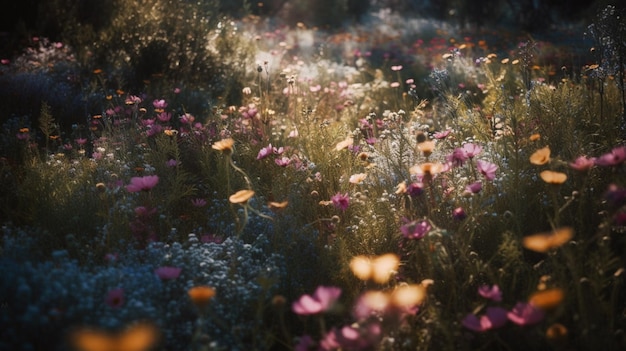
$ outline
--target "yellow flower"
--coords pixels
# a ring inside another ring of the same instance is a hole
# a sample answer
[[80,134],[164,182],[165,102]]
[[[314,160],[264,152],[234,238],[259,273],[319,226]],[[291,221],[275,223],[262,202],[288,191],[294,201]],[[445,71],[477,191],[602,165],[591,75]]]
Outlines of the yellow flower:
[[544,182],[551,184],[560,184],[564,183],[567,179],[567,175],[564,173],[546,170],[540,173],[540,176]]
[[554,231],[539,233],[524,237],[522,243],[524,247],[530,250],[543,253],[555,248],[557,248],[570,241],[573,236],[573,229],[570,227],[565,227],[554,230]]
[[540,149],[534,152],[530,157],[530,162],[535,165],[543,165],[549,162],[550,160],[550,149],[547,145],[546,147]]
[[244,204],[256,193],[252,190],[245,189],[236,192],[229,197],[229,201],[234,204]]
[[212,148],[216,150],[221,151],[224,153],[228,154],[232,153],[234,143],[234,139],[230,138],[226,138],[216,142],[212,145]]

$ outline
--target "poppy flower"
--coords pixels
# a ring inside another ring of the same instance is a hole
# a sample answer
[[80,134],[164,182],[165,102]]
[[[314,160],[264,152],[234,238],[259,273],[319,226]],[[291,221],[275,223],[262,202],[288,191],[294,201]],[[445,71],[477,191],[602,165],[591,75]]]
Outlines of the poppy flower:
[[148,191],[155,187],[159,181],[159,177],[156,175],[147,175],[149,176],[137,177],[132,177],[130,184],[126,186],[127,191],[132,192]]
[[550,154],[551,150],[547,145],[546,147],[539,149],[533,153],[530,157],[530,163],[536,165],[543,165],[549,162],[550,160]]
[[377,257],[371,258],[361,255],[353,257],[350,262],[350,268],[356,277],[362,280],[372,280],[377,283],[382,284],[386,283],[389,279],[391,274],[397,270],[400,262],[398,256],[392,253],[388,253]]
[[243,204],[247,203],[248,200],[254,196],[255,192],[252,190],[245,189],[236,192],[229,197],[229,201],[234,204]]
[[565,293],[562,289],[558,288],[550,288],[552,289],[541,290],[536,292],[532,294],[529,300],[529,303],[544,310],[548,310],[552,309],[556,307],[563,301]]
[[188,290],[188,295],[193,303],[199,308],[205,307],[214,296],[215,296],[216,292],[213,288],[206,286],[197,286]]
[[530,250],[543,253],[555,248],[557,248],[570,241],[573,236],[573,229],[570,227],[565,227],[554,230],[554,231],[539,233],[524,237],[522,243],[524,247]]
[[313,295],[303,295],[296,301],[292,305],[293,312],[300,315],[310,315],[328,311],[336,302],[341,294],[341,288],[330,286],[331,287],[322,286],[318,286]]
[[565,173],[547,170],[540,172],[540,177],[541,177],[543,181],[549,184],[554,184],[556,185],[564,183],[567,179],[567,175]]

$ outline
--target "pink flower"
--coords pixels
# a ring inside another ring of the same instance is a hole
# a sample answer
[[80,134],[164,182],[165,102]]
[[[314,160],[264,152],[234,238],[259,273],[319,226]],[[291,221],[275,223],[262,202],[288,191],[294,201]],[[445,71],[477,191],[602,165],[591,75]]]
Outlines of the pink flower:
[[[444,139],[452,132],[450,131],[452,130],[448,129],[444,131],[436,132],[433,135],[433,137],[436,139]],[[408,83],[406,84],[412,84],[410,83],[406,82]]]
[[122,288],[114,288],[116,289],[109,290],[105,298],[105,302],[109,307],[114,308],[116,309],[121,307],[124,303],[125,302],[124,291]]
[[191,202],[194,207],[202,207],[206,205],[207,205],[207,201],[205,199],[199,198],[194,198],[196,199],[192,199]]
[[130,184],[126,186],[127,191],[132,192],[148,191],[155,187],[159,181],[159,177],[156,175],[151,175],[153,176],[133,177],[132,176]]
[[259,160],[265,158],[273,153],[273,148],[271,144],[268,145],[268,146],[261,149],[259,151],[256,159]]
[[177,166],[178,165],[178,161],[174,159],[168,159],[170,160],[166,161],[166,166],[172,168]]
[[479,317],[471,313],[467,315],[461,322],[462,325],[468,329],[478,332],[483,332],[491,329],[498,328],[504,325],[507,321],[507,312],[505,309],[498,307],[487,307],[485,314]]
[[169,122],[171,118],[171,113],[167,112],[162,112],[157,115],[157,119],[161,122],[166,123],[164,122]]
[[471,184],[467,185],[465,189],[465,193],[471,194],[475,194],[481,191],[482,189],[482,183],[479,181]]
[[467,215],[463,207],[458,207],[453,210],[452,215],[453,219],[461,221],[460,220],[466,219]]
[[451,154],[447,156],[447,160],[452,166],[457,167],[462,167],[467,159],[468,157],[466,151],[462,148],[456,148]]
[[405,238],[410,239],[420,239],[424,237],[432,228],[428,221],[424,220],[416,221],[418,220],[410,221],[410,222],[406,219],[402,220],[406,223],[399,228]]
[[423,183],[418,182],[414,182],[408,185],[407,192],[410,196],[415,197],[420,195],[423,193],[424,187]]
[[154,100],[153,103],[154,108],[159,109],[163,109],[167,107],[168,105],[166,101],[162,99],[158,100]]
[[573,169],[577,170],[578,171],[587,171],[592,168],[595,164],[596,159],[592,157],[593,158],[588,158],[584,156],[580,156],[573,162],[569,163],[569,166]]
[[475,144],[471,143],[467,143],[463,145],[463,150],[464,150],[467,157],[471,159],[482,152],[482,146]]
[[334,207],[342,211],[345,211],[349,206],[349,198],[348,193],[343,194],[339,193],[338,193],[331,197],[331,201]]
[[167,266],[163,266],[158,268],[154,270],[154,273],[162,280],[171,280],[175,279],[179,277],[182,270],[181,268]]
[[626,161],[626,145],[614,148],[608,153],[601,156],[595,160],[595,164],[601,166],[616,166]]
[[495,179],[495,173],[498,168],[499,167],[495,164],[491,163],[490,162],[481,160],[477,160],[476,165],[479,171],[487,180],[491,180]]
[[311,336],[308,335],[304,335],[299,338],[298,342],[295,346],[295,351],[306,351],[311,350],[314,345],[314,341]]
[[281,167],[285,167],[287,166],[291,163],[291,159],[290,159],[287,157],[283,157],[275,159],[275,163],[279,166]]
[[337,287],[318,286],[312,297],[306,294],[292,304],[292,309],[294,313],[301,315],[310,315],[320,313],[329,310],[335,303],[341,294],[341,289]]
[[525,302],[518,302],[511,311],[507,312],[507,318],[514,323],[521,326],[535,324],[541,321],[545,316],[545,312],[529,303]]
[[74,141],[79,145],[85,145],[87,141],[87,139],[85,138],[78,138]]
[[483,285],[478,288],[478,293],[483,297],[494,301],[499,302],[502,300],[502,293],[498,285],[489,286],[487,285]]

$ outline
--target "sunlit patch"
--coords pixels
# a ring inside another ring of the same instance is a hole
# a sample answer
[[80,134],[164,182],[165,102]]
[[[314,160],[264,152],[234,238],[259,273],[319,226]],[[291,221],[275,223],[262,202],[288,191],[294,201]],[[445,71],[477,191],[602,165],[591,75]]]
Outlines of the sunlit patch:
[[552,289],[541,290],[534,293],[530,296],[529,302],[535,306],[541,308],[545,310],[549,310],[554,308],[558,306],[563,301],[565,294],[563,290],[559,288],[550,288]]
[[372,258],[361,255],[353,257],[350,263],[350,267],[354,275],[361,280],[372,280],[377,283],[382,284],[387,283],[392,273],[397,271],[399,264],[399,257],[394,254],[391,253]]
[[547,170],[546,171],[542,171],[540,174],[541,179],[545,182],[551,184],[560,184],[564,183],[567,179],[567,175],[565,173]]
[[563,227],[553,231],[534,234],[523,238],[523,246],[528,249],[534,251],[543,253],[559,247],[568,242],[572,239],[574,233],[572,227]]
[[113,333],[98,329],[90,328],[81,328],[72,332],[69,339],[71,344],[75,350],[80,351],[140,351],[149,350],[155,347],[160,338],[160,334],[158,330],[154,325],[147,323],[139,323],[129,327],[124,331],[117,333]]

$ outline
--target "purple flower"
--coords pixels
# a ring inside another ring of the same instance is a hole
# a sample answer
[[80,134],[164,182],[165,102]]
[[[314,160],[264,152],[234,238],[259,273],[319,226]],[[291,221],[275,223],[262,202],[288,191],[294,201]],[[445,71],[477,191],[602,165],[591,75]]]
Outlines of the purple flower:
[[331,201],[334,207],[342,211],[344,211],[348,208],[349,204],[349,197],[348,193],[343,194],[339,193],[338,193],[331,197]]
[[607,189],[603,196],[607,203],[609,205],[614,208],[620,207],[626,203],[626,188],[619,187],[615,184],[610,184]]
[[495,173],[498,168],[496,164],[481,160],[477,160],[476,165],[480,173],[488,180],[493,180],[495,177]]
[[291,163],[291,159],[283,156],[283,157],[275,159],[275,163],[279,166],[281,167],[285,167],[289,165]]
[[415,220],[410,222],[406,219],[402,219],[406,223],[399,228],[405,238],[410,239],[420,239],[424,237],[432,228],[429,222],[425,220]]
[[195,198],[191,200],[192,205],[195,207],[202,207],[206,205],[207,205],[207,201],[205,199],[199,198]]
[[167,112],[162,112],[157,115],[157,119],[161,122],[169,122],[171,118],[171,113]]
[[156,269],[155,269],[154,273],[162,280],[171,280],[175,279],[179,277],[182,270],[182,269],[177,267],[164,266]]
[[470,194],[475,194],[481,191],[482,189],[482,183],[479,181],[477,181],[466,186],[465,191],[465,193]]
[[468,314],[461,322],[463,326],[471,330],[478,332],[483,332],[491,329],[498,328],[506,324],[507,320],[507,312],[505,309],[498,307],[487,307],[485,314],[479,317],[474,314]]
[[507,312],[507,318],[514,323],[521,326],[535,324],[541,321],[545,316],[545,312],[529,303],[525,302],[518,302],[511,311]]
[[471,143],[467,143],[463,145],[463,150],[464,150],[467,157],[471,159],[482,152],[482,146],[475,144]]
[[301,315],[311,315],[327,311],[333,306],[341,294],[341,289],[337,287],[318,286],[312,297],[306,294],[301,296],[299,299],[292,304],[292,309],[294,313]]
[[304,335],[299,338],[298,342],[295,347],[295,351],[306,351],[311,350],[314,345],[314,341],[311,336],[307,335]]
[[502,293],[498,285],[489,286],[487,285],[483,285],[478,288],[478,293],[483,297],[494,301],[499,302],[502,300]]
[[422,194],[424,189],[424,187],[423,183],[415,182],[414,182],[408,185],[407,192],[410,196],[415,197],[416,197]]
[[132,192],[148,191],[155,187],[159,181],[159,177],[156,175],[151,175],[153,176],[133,177],[131,179],[131,183],[126,186],[127,191]]
[[464,162],[468,159],[467,154],[465,150],[461,148],[456,148],[451,154],[447,156],[447,161],[454,167],[460,167],[464,165]]
[[166,166],[172,168],[177,166],[178,165],[178,161],[174,159],[168,159],[170,160],[166,161]]
[[616,166],[622,164],[626,159],[626,145],[614,148],[608,153],[604,154],[595,160],[595,164],[601,166]]

